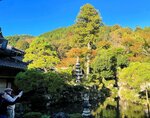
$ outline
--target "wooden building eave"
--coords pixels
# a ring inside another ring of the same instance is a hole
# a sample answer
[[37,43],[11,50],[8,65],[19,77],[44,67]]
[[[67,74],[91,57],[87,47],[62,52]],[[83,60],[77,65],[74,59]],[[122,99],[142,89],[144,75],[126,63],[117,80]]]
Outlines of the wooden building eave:
[[15,78],[15,76],[1,76],[0,74],[0,78],[6,79],[11,78]]

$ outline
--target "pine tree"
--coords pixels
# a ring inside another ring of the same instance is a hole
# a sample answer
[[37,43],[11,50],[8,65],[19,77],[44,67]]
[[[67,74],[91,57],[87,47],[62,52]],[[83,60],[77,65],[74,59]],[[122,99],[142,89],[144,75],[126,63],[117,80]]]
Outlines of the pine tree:
[[74,40],[75,38],[75,44],[79,47],[84,46],[88,46],[86,45],[90,42],[95,42],[98,36],[99,29],[101,24],[102,24],[102,21],[97,10],[91,5],[89,4],[85,4],[87,5],[82,6],[78,16],[77,17],[76,24],[73,26],[75,26],[74,31],[75,31],[75,35]]
[[53,48],[50,43],[45,40],[47,39],[41,38],[36,38],[31,44],[29,48],[26,51],[25,58],[24,56],[24,61],[29,62],[30,62],[28,66],[28,68],[39,68],[45,71],[46,72],[50,70],[55,67],[55,65],[59,63],[60,60],[59,59],[57,53]]

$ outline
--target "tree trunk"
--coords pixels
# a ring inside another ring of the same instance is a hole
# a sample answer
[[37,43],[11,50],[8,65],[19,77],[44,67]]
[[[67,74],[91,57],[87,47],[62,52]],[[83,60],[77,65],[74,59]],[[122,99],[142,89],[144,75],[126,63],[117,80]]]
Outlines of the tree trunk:
[[[90,72],[89,65],[90,59],[89,58],[89,54],[87,54],[87,68],[86,79],[88,79],[88,76]],[[91,48],[90,43],[88,43],[88,50],[92,49]]]
[[87,68],[86,79],[88,79],[89,71],[89,60],[90,62],[89,57],[87,54]]
[[150,108],[149,104],[148,91],[146,86],[146,98],[147,102],[148,114],[148,118],[150,115],[150,109],[149,106]]
[[48,72],[46,68],[44,68],[44,73],[47,73]]

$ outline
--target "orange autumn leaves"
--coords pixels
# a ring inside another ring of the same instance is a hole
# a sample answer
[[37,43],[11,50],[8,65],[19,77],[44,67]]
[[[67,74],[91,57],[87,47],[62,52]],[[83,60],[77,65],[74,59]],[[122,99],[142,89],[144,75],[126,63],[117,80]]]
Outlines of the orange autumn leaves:
[[62,59],[60,64],[56,66],[61,67],[66,67],[75,65],[77,58],[78,56],[80,59],[80,61],[81,63],[86,61],[86,57],[88,53],[89,55],[90,53],[91,57],[95,55],[96,55],[96,51],[94,50],[90,50],[86,47],[82,47],[84,48],[73,48],[69,50],[66,54],[66,58],[64,58]]

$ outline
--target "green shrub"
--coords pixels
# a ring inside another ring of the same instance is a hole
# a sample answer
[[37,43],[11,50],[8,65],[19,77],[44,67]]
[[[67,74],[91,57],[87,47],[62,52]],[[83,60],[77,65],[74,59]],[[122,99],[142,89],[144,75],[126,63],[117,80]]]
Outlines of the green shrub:
[[24,117],[25,118],[41,118],[42,114],[39,112],[29,112],[25,114]]
[[44,115],[43,114],[41,118],[50,118],[50,116],[45,114]]
[[69,114],[69,117],[72,118],[82,118],[82,115],[79,113],[75,113],[73,114]]

